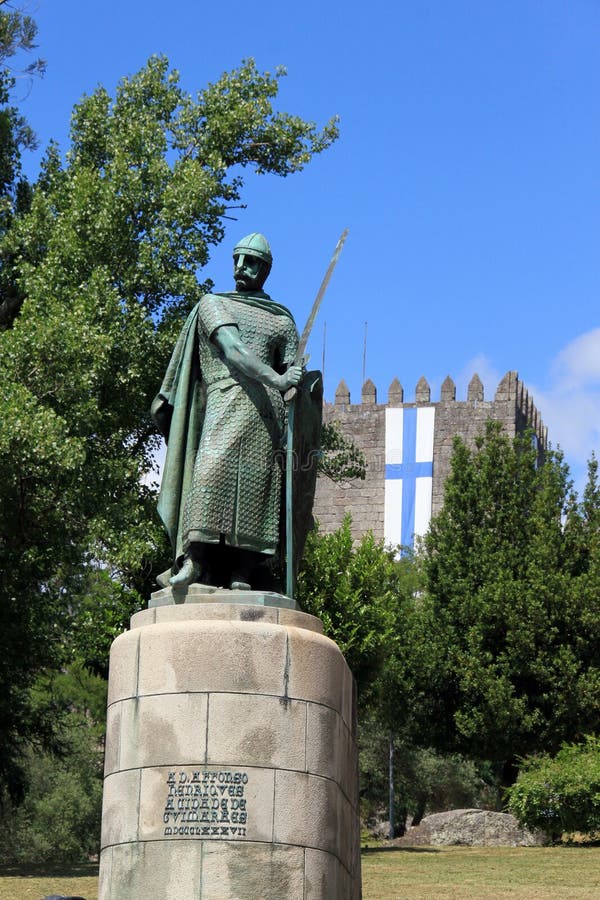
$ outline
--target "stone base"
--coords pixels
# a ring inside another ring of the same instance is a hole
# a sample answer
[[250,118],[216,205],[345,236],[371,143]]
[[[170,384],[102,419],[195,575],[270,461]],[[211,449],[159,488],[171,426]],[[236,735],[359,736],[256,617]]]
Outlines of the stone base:
[[222,603],[240,605],[254,605],[292,609],[299,609],[294,599],[275,592],[247,590],[246,591],[217,588],[207,585],[194,583],[188,586],[180,588],[166,587],[152,593],[148,605],[150,609],[160,606],[169,606],[193,603]]
[[352,676],[336,644],[322,635],[321,621],[291,608],[256,604],[213,602],[156,606],[132,616],[132,630],[116,639],[111,649],[99,900],[234,900],[353,900],[360,897],[360,850],[355,729],[355,694]]

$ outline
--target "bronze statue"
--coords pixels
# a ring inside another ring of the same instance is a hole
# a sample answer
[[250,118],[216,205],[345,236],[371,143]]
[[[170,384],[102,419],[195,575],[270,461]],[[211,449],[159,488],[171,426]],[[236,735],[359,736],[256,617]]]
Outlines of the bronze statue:
[[[303,366],[296,361],[298,334],[291,313],[261,290],[272,266],[271,250],[265,236],[255,233],[243,238],[233,250],[236,292],[204,295],[190,314],[177,341],[163,384],[152,406],[152,415],[169,443],[157,507],[174,547],[175,561],[169,581],[173,587],[184,587],[194,582],[235,589],[278,589],[272,561],[282,554],[282,461],[286,438],[286,411],[283,394],[303,380]],[[321,405],[318,388],[311,403],[315,410]]]

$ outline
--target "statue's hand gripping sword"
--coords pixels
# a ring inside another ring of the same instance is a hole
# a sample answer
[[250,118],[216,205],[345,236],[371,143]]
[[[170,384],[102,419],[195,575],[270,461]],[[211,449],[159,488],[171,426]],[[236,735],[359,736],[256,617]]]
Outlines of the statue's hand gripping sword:
[[[287,427],[286,466],[286,595],[293,598],[294,590],[293,537],[293,483],[294,461],[294,422],[296,387],[290,387],[283,397],[288,404]],[[300,338],[294,362],[295,365],[304,365],[307,343],[324,295],[348,234],[348,229],[345,229],[340,237],[314,302],[307,321]]]

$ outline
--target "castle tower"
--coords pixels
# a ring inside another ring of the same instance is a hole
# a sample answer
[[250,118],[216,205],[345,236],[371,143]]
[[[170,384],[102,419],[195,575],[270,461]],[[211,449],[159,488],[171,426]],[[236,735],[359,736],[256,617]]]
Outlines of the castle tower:
[[366,479],[337,485],[323,475],[318,479],[314,510],[314,515],[323,531],[330,532],[339,527],[347,513],[351,513],[354,538],[359,538],[370,529],[376,538],[392,545],[413,546],[416,537],[426,533],[432,516],[440,510],[443,503],[444,483],[449,473],[454,436],[461,436],[470,447],[490,419],[500,422],[505,433],[511,438],[531,427],[541,455],[547,446],[547,431],[528,391],[515,372],[510,371],[501,380],[493,400],[485,400],[481,379],[476,373],[469,383],[466,400],[456,400],[456,385],[449,376],[443,381],[439,401],[432,401],[430,386],[422,376],[415,387],[414,401],[406,400],[404,390],[396,377],[390,384],[387,403],[377,403],[377,389],[369,379],[362,388],[361,403],[352,404],[347,384],[342,380],[336,392],[335,403],[324,403],[324,422],[338,421],[342,431],[364,452],[367,463]]

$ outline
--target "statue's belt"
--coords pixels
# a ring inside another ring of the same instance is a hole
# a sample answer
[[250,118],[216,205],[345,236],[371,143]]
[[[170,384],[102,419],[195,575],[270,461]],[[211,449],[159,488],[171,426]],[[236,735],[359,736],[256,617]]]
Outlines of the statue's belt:
[[[236,387],[246,390],[247,386],[255,383],[254,380],[249,377],[242,376],[238,379],[232,377],[228,377],[220,379],[207,385],[206,392],[207,396],[216,391],[221,392]],[[277,392],[277,389],[262,385],[268,391],[273,391]]]
[[206,390],[208,395],[216,391],[221,391],[228,388],[236,386],[240,386],[240,382],[232,377],[228,377],[226,378],[220,379],[208,385]]

